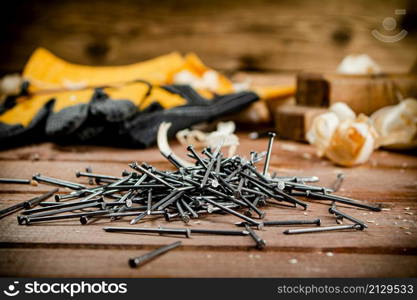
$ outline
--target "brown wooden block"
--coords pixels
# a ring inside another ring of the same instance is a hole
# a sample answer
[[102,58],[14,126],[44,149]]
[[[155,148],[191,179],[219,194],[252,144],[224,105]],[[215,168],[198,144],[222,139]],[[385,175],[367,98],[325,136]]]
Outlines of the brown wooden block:
[[274,116],[275,124],[279,137],[282,138],[300,141],[306,141],[305,136],[306,133],[310,127],[314,118],[318,115],[323,113],[327,111],[327,109],[318,107],[312,107],[297,105],[284,105],[276,108],[273,114]]
[[413,97],[417,97],[417,75],[409,74],[392,74],[370,75],[352,75],[330,74],[299,74],[297,78],[297,86],[296,101],[298,105],[318,107],[328,107],[337,102],[345,102],[357,113],[363,113],[368,115],[385,106],[390,105],[397,104],[401,98]]

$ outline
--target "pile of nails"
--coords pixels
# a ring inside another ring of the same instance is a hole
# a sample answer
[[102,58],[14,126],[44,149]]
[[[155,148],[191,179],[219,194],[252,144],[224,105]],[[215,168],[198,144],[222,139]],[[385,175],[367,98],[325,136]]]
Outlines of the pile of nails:
[[[230,214],[242,220],[235,224],[245,230],[223,230],[176,228],[105,227],[104,230],[110,232],[130,232],[181,235],[188,237],[193,234],[248,235],[255,241],[257,249],[265,248],[265,241],[252,229],[258,229],[264,226],[295,225],[311,224],[317,226],[285,230],[284,234],[294,234],[341,230],[364,230],[367,226],[363,222],[339,210],[337,203],[380,212],[380,207],[370,205],[348,198],[332,194],[341,184],[344,176],[338,176],[335,186],[331,188],[321,187],[310,183],[319,181],[318,177],[293,177],[272,175],[268,173],[274,134],[270,133],[267,152],[261,153],[251,152],[249,160],[239,156],[223,157],[220,145],[215,149],[205,148],[200,155],[192,146],[187,147],[188,155],[196,161],[192,167],[186,167],[171,156],[166,157],[176,167],[175,171],[161,171],[145,163],[139,164],[135,161],[129,165],[132,170],[123,172],[121,177],[91,173],[91,169],[76,173],[76,177],[86,177],[94,187],[35,174],[33,180],[74,190],[67,194],[56,194],[56,190],[31,200],[30,205],[15,205],[14,208],[26,208],[18,217],[18,223],[29,225],[34,223],[76,218],[84,225],[103,218],[113,220],[131,216],[132,225],[153,216],[164,217],[167,221],[178,220],[188,223],[192,217],[196,219],[201,215],[216,213]],[[263,221],[265,214],[262,208],[272,201],[287,206],[306,209],[308,204],[297,197],[309,200],[329,200],[331,205],[329,212],[335,215],[337,222],[344,218],[353,224],[347,225],[321,226],[320,219],[308,220],[287,220]],[[263,170],[259,172],[255,165],[264,160]],[[54,193],[56,202],[43,201]],[[38,204],[41,208],[31,208]]]

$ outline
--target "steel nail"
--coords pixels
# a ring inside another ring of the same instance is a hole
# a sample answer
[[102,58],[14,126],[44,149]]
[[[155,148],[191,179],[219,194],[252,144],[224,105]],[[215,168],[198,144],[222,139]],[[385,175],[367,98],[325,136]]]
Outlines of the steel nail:
[[30,184],[31,182],[31,180],[25,179],[6,178],[0,178],[0,183],[9,184]]
[[257,235],[251,227],[246,224],[245,227],[249,234],[256,243],[256,248],[261,250],[261,249],[265,248],[266,244],[265,240],[264,240]]
[[135,268],[149,261],[154,258],[167,252],[181,245],[181,241],[178,241],[173,243],[166,246],[161,247],[144,255],[138,256],[140,257],[131,258],[129,259],[129,263],[130,267]]
[[190,238],[191,234],[190,229],[186,228],[182,229],[183,228],[149,228],[129,227],[104,227],[103,230],[107,232],[125,232],[146,233],[153,233],[164,234],[183,235],[188,238]]
[[267,154],[265,160],[265,162],[263,170],[263,175],[267,177],[269,165],[272,151],[273,141],[276,135],[274,132],[270,132],[268,133],[269,139],[267,151]]
[[293,229],[289,229],[284,231],[283,233],[286,234],[293,234],[312,233],[321,232],[332,231],[336,231],[350,229],[363,230],[362,226],[357,224],[354,224],[350,225],[343,225],[324,227],[307,228]]
[[0,218],[1,218],[19,210],[24,209],[22,208],[28,209],[35,206],[41,202],[42,201],[48,198],[58,191],[58,189],[56,188],[52,190],[37,197],[35,197],[31,199],[14,205],[4,209],[0,210]]
[[[317,226],[320,226],[321,224],[321,220],[319,219],[315,219],[313,220],[293,220],[273,221],[263,221],[263,225],[266,226],[277,226],[296,225],[304,225],[313,224]],[[236,226],[244,227],[246,224],[251,225],[246,222],[238,222],[240,223],[235,223]]]
[[93,216],[102,214],[106,214],[109,212],[105,210],[98,210],[100,211],[86,212],[78,213],[63,215],[43,216],[43,217],[22,216],[17,216],[18,220],[18,222],[21,226],[24,222],[27,225],[29,225],[36,222],[40,222],[58,220],[74,218],[78,218],[82,216]]
[[56,185],[69,188],[75,190],[86,189],[86,186],[80,184],[67,181],[50,177],[44,176],[38,173],[33,176],[32,179],[37,181],[38,182],[42,182]]
[[329,213],[334,214],[337,216],[340,216],[353,222],[360,225],[365,228],[369,227],[362,221],[355,218],[351,216],[346,214],[346,213],[339,211],[336,207],[336,205],[331,205],[333,206],[329,208]]

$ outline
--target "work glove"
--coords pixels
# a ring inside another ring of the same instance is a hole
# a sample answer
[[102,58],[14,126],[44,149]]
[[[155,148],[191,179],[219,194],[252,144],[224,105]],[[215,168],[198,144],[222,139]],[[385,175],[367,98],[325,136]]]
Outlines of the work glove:
[[157,128],[162,121],[171,121],[174,125],[172,130],[180,130],[200,122],[214,119],[220,116],[238,111],[259,98],[256,94],[248,92],[235,93],[206,99],[189,86],[169,85],[160,86],[141,81],[137,81],[118,87],[106,87],[57,93],[53,96],[41,95],[30,97],[26,100],[21,100],[13,107],[5,111],[0,117],[0,139],[2,147],[17,146],[19,142],[23,143],[49,140],[61,143],[88,143],[118,145],[138,147],[148,147],[155,142]]
[[[155,142],[157,128],[162,121],[169,121],[173,123],[170,134],[200,122],[211,120],[223,115],[239,111],[251,103],[259,99],[259,95],[273,96],[276,90],[269,88],[266,93],[258,92],[237,92],[232,83],[227,78],[204,65],[195,54],[189,54],[184,57],[176,52],[143,62],[126,66],[104,67],[94,67],[71,64],[40,48],[35,51],[24,68],[21,92],[8,98],[0,108],[0,147],[5,148],[27,143],[47,140],[63,143],[95,143],[125,145],[136,147],[148,147]],[[279,95],[283,90],[278,90]]]

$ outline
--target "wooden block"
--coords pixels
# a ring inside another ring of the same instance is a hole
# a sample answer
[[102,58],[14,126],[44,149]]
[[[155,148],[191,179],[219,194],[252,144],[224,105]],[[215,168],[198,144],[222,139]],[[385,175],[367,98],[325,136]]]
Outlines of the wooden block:
[[417,97],[417,75],[413,74],[392,74],[370,75],[353,75],[331,74],[299,74],[297,80],[297,86],[296,101],[298,105],[318,107],[328,107],[337,102],[345,102],[357,113],[363,113],[368,115],[385,106],[390,105],[397,104],[401,98],[413,97]]
[[284,105],[276,108],[276,109],[273,113],[275,122],[275,126],[277,131],[280,138],[282,138],[300,141],[306,141],[305,136],[306,133],[310,127],[314,118],[318,115],[323,113],[327,111],[327,108],[313,107],[297,105]]

